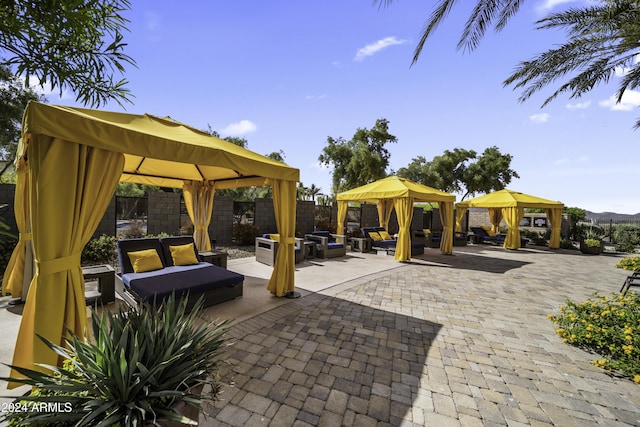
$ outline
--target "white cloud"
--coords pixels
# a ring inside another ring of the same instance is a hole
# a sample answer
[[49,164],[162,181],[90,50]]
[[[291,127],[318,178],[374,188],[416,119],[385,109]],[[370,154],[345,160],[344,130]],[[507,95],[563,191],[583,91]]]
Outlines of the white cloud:
[[323,95],[309,95],[305,96],[305,100],[319,100],[327,98],[327,95],[325,94],[321,94]]
[[538,13],[544,13],[548,12],[553,9],[557,6],[568,3],[571,3],[580,1],[582,0],[544,0],[536,6]]
[[587,101],[585,102],[572,104],[570,103],[566,104],[566,108],[570,110],[585,109],[586,109],[591,105],[591,101]]
[[397,37],[394,36],[381,39],[373,43],[369,44],[362,48],[358,50],[353,60],[359,62],[363,61],[366,57],[371,56],[388,47],[394,45],[399,45],[403,44],[407,42],[407,40],[399,40]]
[[581,157],[573,158],[564,158],[555,160],[553,163],[554,166],[561,166],[579,163],[584,163],[589,161],[589,157],[587,156],[579,156]]
[[607,108],[613,111],[629,111],[635,108],[640,107],[640,91],[626,90],[624,93],[620,102],[617,102],[617,97],[613,95],[604,101],[598,102],[601,107]]
[[221,133],[227,136],[241,136],[253,132],[257,131],[257,126],[249,120],[241,120],[240,122],[232,123],[230,124],[221,131]]
[[550,115],[546,113],[542,113],[540,114],[536,114],[529,116],[530,121],[537,124],[544,123],[548,121],[550,117]]

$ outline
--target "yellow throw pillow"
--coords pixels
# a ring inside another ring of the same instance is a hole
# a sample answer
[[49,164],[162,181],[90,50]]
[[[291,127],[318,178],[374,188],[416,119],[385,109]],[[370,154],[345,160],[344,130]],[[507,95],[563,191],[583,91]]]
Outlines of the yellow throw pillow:
[[270,239],[275,241],[278,242],[279,242],[279,234],[270,234]]
[[382,238],[378,232],[369,232],[369,237],[374,241],[378,241],[382,240]]
[[131,252],[128,252],[128,256],[130,260],[135,273],[139,273],[161,269],[164,267],[156,250],[154,249],[149,249],[145,250]]
[[199,262],[195,254],[194,245],[193,243],[182,245],[169,247],[173,261],[173,264],[176,266],[191,265],[196,264]]
[[378,232],[383,241],[384,240],[392,240],[392,238],[387,231],[380,231]]
[[426,235],[430,234],[431,233],[430,229],[423,229],[423,233]]

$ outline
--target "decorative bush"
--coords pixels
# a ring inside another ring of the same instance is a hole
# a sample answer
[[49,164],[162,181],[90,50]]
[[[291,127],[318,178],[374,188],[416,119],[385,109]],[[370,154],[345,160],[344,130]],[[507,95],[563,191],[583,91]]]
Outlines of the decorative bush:
[[125,239],[136,238],[140,238],[145,237],[144,225],[142,220],[131,220],[129,227],[122,231],[118,231],[118,238]]
[[233,238],[236,245],[243,246],[249,246],[255,244],[255,238],[259,236],[260,232],[258,227],[251,224],[242,224],[238,223],[233,225]]
[[626,257],[620,260],[615,266],[616,268],[620,268],[631,271],[640,270],[640,256],[633,256],[631,257]]
[[601,296],[596,292],[592,298],[578,304],[567,299],[566,305],[560,307],[561,314],[549,314],[548,318],[557,326],[556,333],[567,343],[573,345],[600,356],[593,361],[594,365],[630,378],[640,384],[640,297],[637,292],[628,292],[626,296],[615,294],[608,296]]
[[571,240],[563,239],[560,243],[560,248],[563,249],[570,249],[575,250],[576,248]]
[[[200,408],[204,400],[216,400],[221,388],[217,374],[218,355],[225,344],[224,334],[227,321],[217,323],[201,322],[198,316],[202,307],[202,297],[190,312],[186,313],[187,299],[175,300],[172,295],[163,305],[144,305],[133,311],[120,308],[114,313],[106,312],[100,316],[94,313],[92,320],[94,342],[85,342],[84,338],[72,336],[66,349],[43,339],[47,345],[64,359],[63,367],[48,366],[48,373],[22,368],[12,367],[26,378],[4,378],[2,379],[33,386],[31,395],[20,397],[20,407],[26,411],[11,411],[2,413],[0,421],[5,421],[10,425],[75,425],[79,426],[116,425],[123,426],[164,425],[159,419],[194,423],[174,409],[180,402]],[[203,396],[200,391],[205,383],[211,385],[211,392]],[[37,404],[38,411],[27,410]]]
[[640,228],[632,226],[626,225],[622,225],[617,227],[614,233],[614,237],[616,244],[616,251],[621,252],[625,252],[632,253],[636,251],[636,247],[640,246]]
[[84,248],[81,255],[81,265],[85,266],[99,264],[114,264],[117,257],[116,246],[116,237],[103,235],[98,238],[90,240]]
[[600,247],[601,243],[601,241],[597,239],[584,239],[584,244],[587,246],[592,248],[596,248]]

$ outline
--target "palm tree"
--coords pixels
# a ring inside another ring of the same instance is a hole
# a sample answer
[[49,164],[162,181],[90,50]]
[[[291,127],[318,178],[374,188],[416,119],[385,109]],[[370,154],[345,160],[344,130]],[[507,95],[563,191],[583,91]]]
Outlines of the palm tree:
[[[562,93],[568,93],[571,98],[577,98],[588,92],[600,83],[607,83],[612,76],[620,71],[624,71],[616,96],[619,103],[625,91],[640,87],[640,63],[636,63],[635,58],[640,52],[640,2],[636,0],[605,0],[595,6],[568,9],[563,12],[549,15],[536,23],[536,29],[567,29],[568,40],[558,48],[548,50],[529,61],[520,62],[514,73],[503,82],[505,86],[513,85],[514,89],[524,89],[519,101],[526,100],[541,89],[570,74],[577,73],[545,99],[543,107]],[[502,30],[519,9],[524,0],[478,0],[467,21],[458,44],[458,49],[471,50],[475,49],[489,27],[495,27],[496,32]],[[451,11],[458,0],[440,0],[433,10],[426,23],[415,50],[412,64],[417,61],[426,41]],[[374,4],[390,5],[394,0],[374,0]],[[640,125],[640,119],[635,124],[636,130]]]
[[321,191],[321,188],[316,186],[312,183],[310,187],[307,188],[307,192],[308,194],[315,203],[316,197]]

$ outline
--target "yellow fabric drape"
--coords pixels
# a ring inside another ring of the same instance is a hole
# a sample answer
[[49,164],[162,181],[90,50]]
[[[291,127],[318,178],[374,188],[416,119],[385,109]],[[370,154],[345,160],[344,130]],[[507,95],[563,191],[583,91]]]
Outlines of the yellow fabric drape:
[[[388,231],[388,226],[394,205],[394,199],[382,199],[378,200],[377,206],[379,221],[379,225]],[[397,217],[398,215],[397,211],[396,213]]]
[[561,235],[562,212],[562,208],[552,208],[550,209],[545,209],[546,214],[552,228],[551,233],[549,244],[549,248],[554,249],[558,249],[560,246]]
[[[41,370],[34,363],[57,365],[60,358],[36,336],[40,335],[59,345],[64,345],[68,330],[79,336],[84,336],[86,327],[86,310],[83,278],[80,265],[80,253],[97,227],[110,201],[124,166],[124,157],[122,153],[111,152],[42,135],[34,135],[29,143],[28,156],[31,170],[30,191],[31,220],[35,260],[37,268],[30,286],[17,338],[12,365]],[[20,377],[19,373],[12,371],[12,376]],[[13,387],[19,384],[9,384]]]
[[445,254],[452,254],[453,244],[453,202],[439,202],[440,213],[440,217],[443,229],[440,246],[441,252]]
[[462,220],[464,217],[467,210],[466,208],[462,207],[456,207],[455,212],[455,231],[460,232],[462,232]]
[[411,257],[411,252],[410,225],[412,221],[414,199],[409,197],[404,197],[393,200],[399,227],[399,231],[396,244],[395,259],[399,261],[408,261]]
[[283,297],[286,293],[294,291],[294,273],[295,269],[294,258],[296,207],[296,182],[292,181],[274,180],[272,182],[274,209],[277,229],[280,236],[280,240],[273,271],[267,287],[269,291],[279,297]]
[[500,233],[500,224],[502,220],[503,216],[501,208],[488,208],[489,219],[491,223],[492,227],[488,234],[494,236]]
[[188,214],[194,226],[194,232],[193,236],[196,246],[199,251],[206,251],[211,250],[211,242],[208,230],[212,214],[214,194],[215,192],[215,184],[211,182],[193,181],[185,181],[183,188],[183,194]]
[[502,209],[502,215],[508,227],[508,231],[503,246],[508,249],[516,249],[520,248],[520,234],[519,225],[524,215],[524,208],[511,207]]
[[14,208],[14,212],[17,226],[20,236],[17,244],[13,251],[2,280],[2,296],[10,294],[15,298],[22,298],[23,292],[31,279],[33,274],[32,267],[33,258],[32,251],[32,236],[30,232],[29,219],[30,214],[28,193],[29,189],[29,170],[24,158],[20,158],[16,170],[16,182]]
[[337,206],[338,206],[337,219],[337,227],[336,232],[340,235],[346,235],[344,226],[348,207],[348,201],[338,201]]

